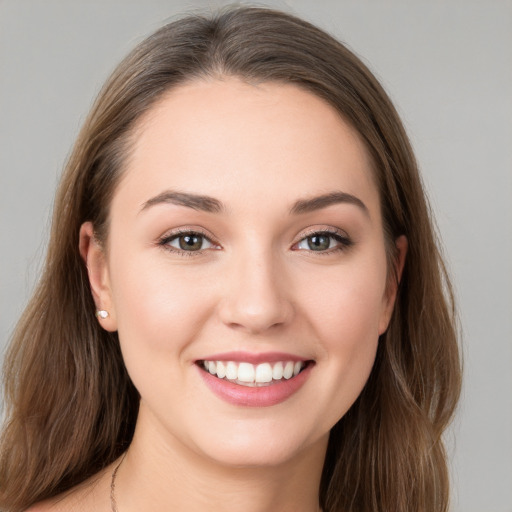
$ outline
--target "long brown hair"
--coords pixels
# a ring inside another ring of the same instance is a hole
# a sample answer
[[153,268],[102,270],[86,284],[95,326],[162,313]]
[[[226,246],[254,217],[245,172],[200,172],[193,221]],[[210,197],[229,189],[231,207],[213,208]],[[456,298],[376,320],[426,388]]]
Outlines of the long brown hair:
[[389,258],[389,268],[394,268],[394,240],[401,235],[408,237],[408,253],[391,324],[380,340],[375,365],[363,392],[346,415],[332,429],[320,490],[320,502],[325,512],[442,512],[448,509],[449,491],[446,459],[441,436],[454,411],[460,391],[460,364],[452,291],[439,251],[431,218],[412,149],[396,111],[379,83],[360,60],[344,46],[311,24],[284,13],[266,9],[244,7],[224,10],[213,16],[191,16],[166,25],[135,48],[118,67],[103,88],[81,132],[68,163],[57,194],[47,260],[39,285],[14,333],[4,369],[6,420],[1,440],[0,465],[0,508],[14,512],[73,487],[115,460],[131,442],[140,399],[124,368],[116,333],[105,332],[94,319],[94,309],[86,269],[77,249],[80,224],[91,220],[100,241],[107,237],[109,205],[120,176],[137,120],[169,89],[185,82],[206,77],[236,76],[252,83],[268,81],[296,84],[329,102],[359,133],[373,159],[375,178],[380,194]]

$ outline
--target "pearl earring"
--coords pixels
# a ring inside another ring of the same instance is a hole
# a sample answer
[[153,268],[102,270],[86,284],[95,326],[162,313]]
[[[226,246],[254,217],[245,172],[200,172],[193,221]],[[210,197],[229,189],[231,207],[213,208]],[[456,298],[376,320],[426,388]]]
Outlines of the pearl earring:
[[99,319],[99,318],[104,319],[106,319],[109,315],[108,311],[104,310],[96,310],[95,316]]

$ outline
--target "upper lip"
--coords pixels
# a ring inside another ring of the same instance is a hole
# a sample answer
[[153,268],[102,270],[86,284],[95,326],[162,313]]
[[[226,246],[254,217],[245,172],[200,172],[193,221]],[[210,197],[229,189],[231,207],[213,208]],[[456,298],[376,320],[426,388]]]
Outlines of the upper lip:
[[296,362],[300,361],[304,362],[310,360],[310,359],[288,353],[278,352],[270,352],[254,353],[239,351],[234,351],[230,352],[226,352],[209,355],[197,360],[200,361],[222,361],[245,362],[256,364],[267,362],[290,361]]

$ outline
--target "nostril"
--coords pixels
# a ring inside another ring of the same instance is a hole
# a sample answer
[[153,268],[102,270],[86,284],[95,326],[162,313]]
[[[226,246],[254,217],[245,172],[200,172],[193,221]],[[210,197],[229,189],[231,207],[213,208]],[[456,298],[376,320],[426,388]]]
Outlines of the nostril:
[[289,323],[293,316],[293,309],[290,303],[284,300],[278,300],[270,298],[266,300],[261,299],[257,296],[251,296],[247,294],[245,297],[237,297],[227,298],[219,306],[219,314],[223,323],[232,329],[238,330],[253,334],[261,333],[270,330],[274,330]]

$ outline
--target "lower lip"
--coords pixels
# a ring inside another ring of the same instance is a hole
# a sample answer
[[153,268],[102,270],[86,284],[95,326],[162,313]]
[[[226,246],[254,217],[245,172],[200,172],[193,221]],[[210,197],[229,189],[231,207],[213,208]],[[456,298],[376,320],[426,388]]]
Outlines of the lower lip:
[[305,369],[301,371],[298,375],[288,380],[283,379],[267,386],[252,387],[240,385],[223,379],[218,378],[205,371],[198,366],[197,368],[203,380],[213,393],[223,400],[231,404],[239,406],[256,407],[266,407],[278,404],[286,400],[299,390],[308,378],[314,364],[309,363]]

